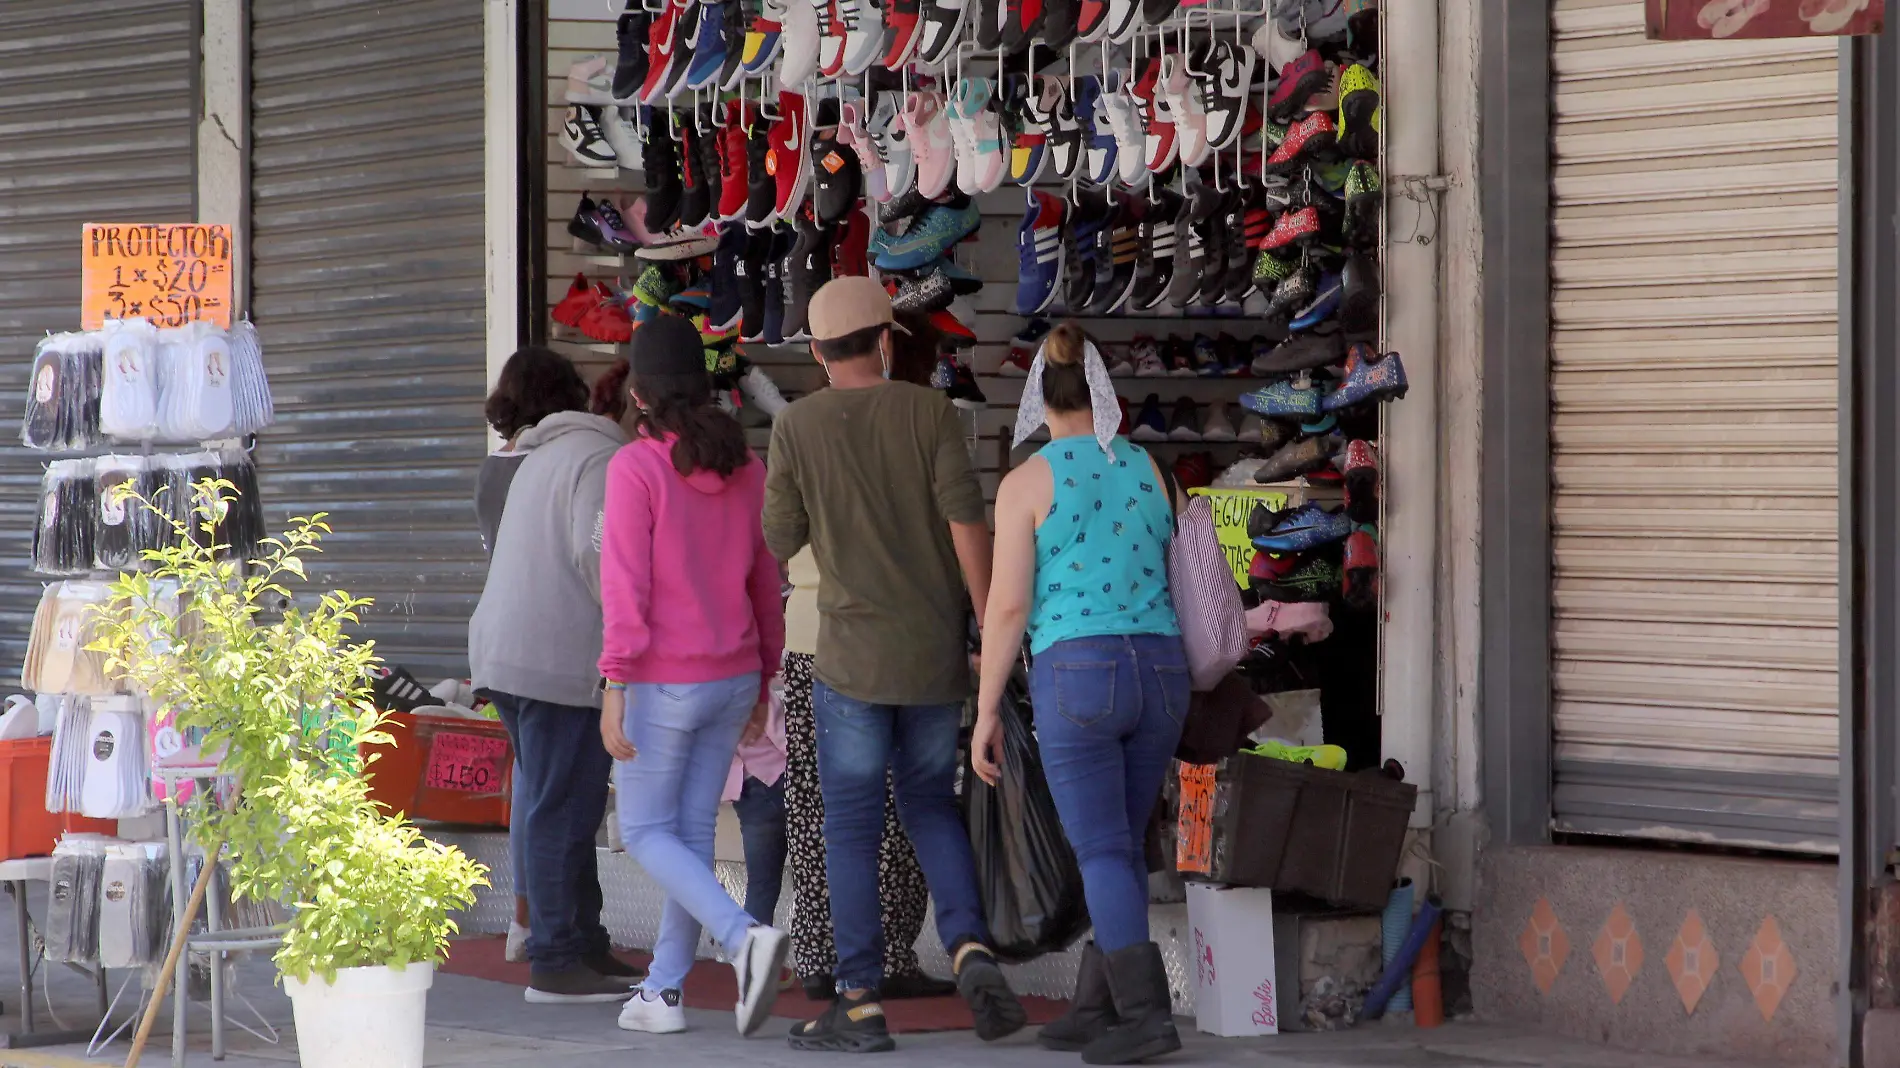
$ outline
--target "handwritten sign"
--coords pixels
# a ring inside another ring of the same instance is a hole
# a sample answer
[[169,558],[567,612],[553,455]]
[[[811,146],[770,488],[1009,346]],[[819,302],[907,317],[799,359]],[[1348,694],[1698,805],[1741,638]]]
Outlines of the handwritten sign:
[[1885,0],[1646,0],[1645,23],[1646,36],[1652,39],[1675,40],[1790,38],[1796,37],[1879,34],[1883,29]]
[[448,732],[436,733],[431,742],[424,781],[427,788],[472,793],[500,793],[505,785],[505,776],[511,757],[508,740],[502,737]]
[[1212,826],[1216,773],[1216,766],[1181,763],[1179,767],[1179,800],[1177,824],[1177,871],[1185,873],[1211,874]]
[[143,317],[160,327],[178,327],[194,321],[208,321],[222,328],[230,327],[232,296],[232,246],[229,226],[188,223],[85,223],[82,232],[82,329],[99,329],[107,318]]
[[1255,551],[1247,531],[1248,518],[1255,506],[1264,503],[1269,509],[1278,510],[1287,507],[1288,495],[1280,491],[1243,489],[1199,488],[1189,491],[1193,495],[1206,496],[1211,503],[1217,538],[1240,586],[1247,586],[1249,568]]

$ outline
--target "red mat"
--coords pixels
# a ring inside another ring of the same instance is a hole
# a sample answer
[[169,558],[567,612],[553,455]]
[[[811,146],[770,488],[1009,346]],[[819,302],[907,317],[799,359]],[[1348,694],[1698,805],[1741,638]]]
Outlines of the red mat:
[[[447,973],[507,983],[525,988],[529,980],[529,965],[504,961],[505,938],[495,936],[457,939],[451,943],[449,958],[439,970]],[[972,1030],[975,1024],[968,1008],[959,996],[925,999],[887,1000],[883,1004],[890,1031],[898,1034]],[[730,1011],[736,999],[735,975],[729,965],[713,961],[699,961],[690,974],[683,988],[685,1004],[694,1009]],[[797,987],[778,996],[772,1015],[787,1019],[815,1018],[823,1012],[826,1004],[809,1001]],[[1036,997],[1022,997],[1032,1027],[1052,1021],[1066,1010],[1067,1002]],[[645,968],[651,956],[638,950],[622,950],[622,957]]]

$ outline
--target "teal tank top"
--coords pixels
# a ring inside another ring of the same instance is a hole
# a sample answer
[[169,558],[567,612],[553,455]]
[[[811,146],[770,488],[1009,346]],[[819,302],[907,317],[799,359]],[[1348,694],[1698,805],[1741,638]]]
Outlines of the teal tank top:
[[1180,633],[1167,584],[1166,557],[1173,526],[1172,507],[1146,451],[1118,436],[1112,440],[1113,456],[1107,456],[1092,437],[1057,438],[1037,453],[1051,466],[1054,493],[1050,510],[1036,530],[1035,594],[1029,619],[1031,653],[1039,653],[1059,641],[1092,636]]

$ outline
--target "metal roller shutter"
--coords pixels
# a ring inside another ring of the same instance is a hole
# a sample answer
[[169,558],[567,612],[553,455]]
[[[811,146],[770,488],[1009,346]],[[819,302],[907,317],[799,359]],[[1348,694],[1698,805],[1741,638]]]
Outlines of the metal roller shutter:
[[1653,42],[1643,39],[1643,4],[1634,0],[1557,0],[1554,13],[1552,390],[1555,827],[1561,830],[1826,852],[1837,850],[1836,418],[1837,56],[1835,40]]
[[[78,330],[80,297],[80,232],[85,221],[189,221],[195,217],[195,141],[199,0],[0,0],[0,354],[0,570],[0,671],[16,680],[42,583],[26,569],[44,457],[19,446],[19,423],[34,344],[48,331]],[[98,102],[102,86],[128,86],[107,104]]]
[[474,475],[486,449],[481,411],[485,385],[483,126],[484,102],[483,5],[462,0],[273,0],[252,5],[252,313],[263,340],[280,419],[258,449],[261,486],[272,519],[327,511],[333,528],[313,579],[375,600],[363,629],[387,662],[409,667],[424,683],[466,673],[466,625],[480,592],[485,566],[470,502]]

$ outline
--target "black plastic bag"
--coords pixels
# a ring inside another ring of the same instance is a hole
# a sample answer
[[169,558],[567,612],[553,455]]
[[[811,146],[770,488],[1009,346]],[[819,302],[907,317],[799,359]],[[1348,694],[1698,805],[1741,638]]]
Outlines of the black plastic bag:
[[1003,752],[1001,784],[993,788],[969,770],[963,797],[981,898],[998,958],[1018,963],[1066,949],[1090,927],[1079,866],[1063,829],[1045,777],[1037,746],[1030,730],[1031,709],[1020,665],[1009,681],[999,708]]

